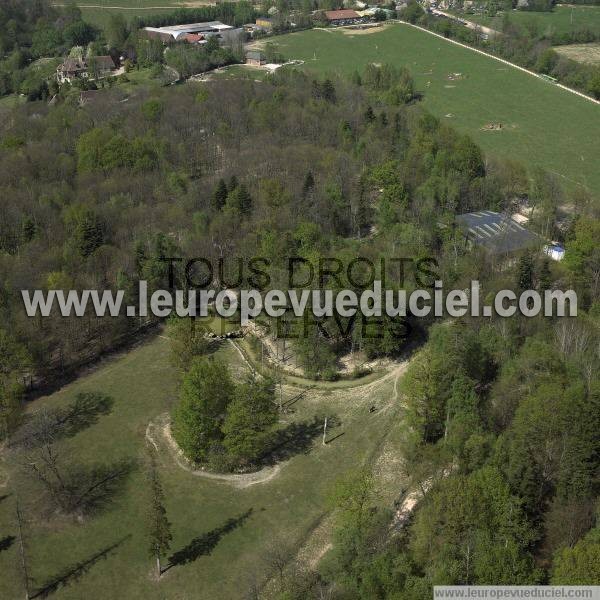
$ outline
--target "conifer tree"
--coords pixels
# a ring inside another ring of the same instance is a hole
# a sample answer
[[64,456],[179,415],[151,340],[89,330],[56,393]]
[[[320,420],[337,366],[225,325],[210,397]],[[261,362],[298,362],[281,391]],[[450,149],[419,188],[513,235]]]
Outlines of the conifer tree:
[[149,476],[150,490],[151,494],[149,516],[149,550],[150,556],[156,560],[157,578],[160,578],[162,573],[161,559],[168,551],[172,540],[171,527],[164,505],[164,492],[158,474],[155,460],[153,455],[151,455]]
[[549,262],[549,259],[545,258],[542,263],[539,274],[538,279],[538,286],[540,291],[542,292],[550,289],[552,283],[552,279]]
[[212,200],[211,204],[213,209],[218,211],[222,209],[225,204],[227,198],[228,192],[227,186],[224,180],[220,179],[214,191],[212,196]]
[[314,190],[315,182],[314,177],[311,170],[309,170],[306,175],[304,181],[302,189],[302,199],[306,199],[310,192]]
[[530,254],[525,254],[520,258],[518,267],[517,278],[517,286],[520,291],[530,290],[533,286],[533,260]]

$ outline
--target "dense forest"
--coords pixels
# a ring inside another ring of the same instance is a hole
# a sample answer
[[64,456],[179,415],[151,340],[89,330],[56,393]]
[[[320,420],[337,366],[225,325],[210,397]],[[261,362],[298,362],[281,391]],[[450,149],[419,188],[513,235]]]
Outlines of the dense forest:
[[[12,110],[2,122],[2,212],[1,229],[3,290],[2,323],[26,343],[37,374],[70,365],[81,352],[109,348],[114,338],[140,325],[136,318],[33,321],[23,317],[19,290],[26,287],[120,287],[133,294],[140,277],[158,285],[166,269],[165,256],[264,256],[277,266],[282,257],[296,255],[316,260],[319,256],[353,254],[357,247],[373,258],[381,255],[438,256],[454,282],[463,275],[459,261],[447,266],[446,249],[457,244],[450,233],[435,226],[457,213],[480,208],[502,209],[516,198],[528,195],[540,224],[550,223],[565,194],[552,176],[535,172],[531,183],[519,164],[486,161],[477,147],[467,138],[457,134],[413,104],[403,105],[413,94],[409,75],[386,66],[372,68],[348,81],[336,80],[314,81],[297,72],[280,74],[268,82],[215,82],[198,88],[192,85],[155,93],[151,99],[142,93],[122,104],[118,91],[107,90],[91,104],[77,109],[69,101],[52,108],[37,102]],[[550,229],[545,235],[562,238],[566,233]],[[586,205],[585,194],[576,201]]]
[[[598,428],[600,424],[600,391],[598,387],[598,322],[585,317],[572,324],[518,323],[511,327],[500,324],[455,323],[435,326],[425,347],[415,356],[404,382],[407,424],[405,454],[413,483],[429,491],[411,523],[398,523],[387,510],[377,508],[377,488],[368,472],[353,473],[339,484],[332,503],[338,510],[334,549],[326,558],[319,574],[305,574],[289,582],[287,589],[305,591],[289,597],[300,598],[308,590],[334,590],[339,598],[428,598],[431,584],[597,584],[600,580],[600,531],[598,527]],[[390,519],[397,527],[390,534]]]

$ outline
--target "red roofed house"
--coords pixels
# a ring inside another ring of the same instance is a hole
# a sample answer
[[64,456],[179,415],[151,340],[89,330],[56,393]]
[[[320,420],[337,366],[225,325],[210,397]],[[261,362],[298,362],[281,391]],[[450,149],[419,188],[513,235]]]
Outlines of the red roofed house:
[[187,34],[186,34],[184,39],[189,43],[196,44],[200,43],[204,41],[204,35],[197,33],[189,33]]
[[344,9],[340,10],[325,11],[325,16],[330,25],[346,25],[355,23],[361,21],[362,17],[355,11],[350,9]]

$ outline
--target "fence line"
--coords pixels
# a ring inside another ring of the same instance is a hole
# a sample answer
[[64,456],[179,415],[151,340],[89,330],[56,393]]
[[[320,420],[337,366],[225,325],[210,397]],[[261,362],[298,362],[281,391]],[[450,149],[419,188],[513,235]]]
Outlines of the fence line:
[[[443,40],[457,45],[495,60],[512,67],[537,78],[547,83],[546,79],[540,74],[520,66],[507,60],[466,44],[447,37],[420,26],[398,19],[399,23],[413,27],[434,36],[438,37]],[[578,91],[559,83],[555,83],[554,85],[583,98],[600,106],[600,100],[597,100],[588,95]]]

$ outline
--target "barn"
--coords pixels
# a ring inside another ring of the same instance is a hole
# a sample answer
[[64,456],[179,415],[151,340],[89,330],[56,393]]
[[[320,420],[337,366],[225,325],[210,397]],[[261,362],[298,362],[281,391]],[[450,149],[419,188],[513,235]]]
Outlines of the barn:
[[336,26],[354,24],[362,21],[362,17],[355,11],[350,9],[343,9],[339,10],[325,11],[325,17],[327,21],[330,25],[338,25]]

